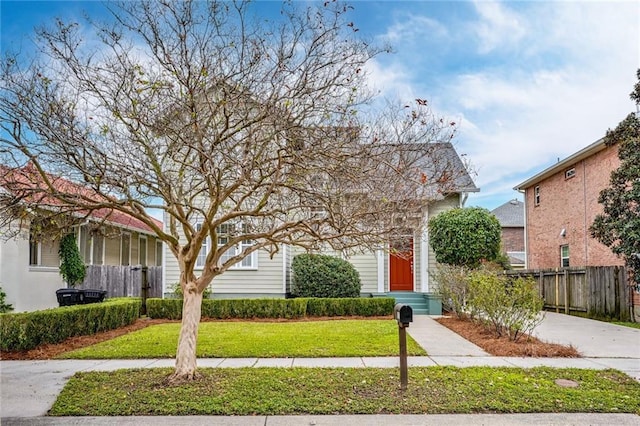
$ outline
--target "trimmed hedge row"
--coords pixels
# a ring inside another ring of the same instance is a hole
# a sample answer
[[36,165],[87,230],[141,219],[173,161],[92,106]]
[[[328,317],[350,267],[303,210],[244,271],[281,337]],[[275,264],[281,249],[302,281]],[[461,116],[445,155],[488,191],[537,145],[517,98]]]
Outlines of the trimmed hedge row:
[[140,316],[141,300],[132,298],[114,298],[103,302],[84,305],[78,305],[25,313],[12,313],[0,314],[0,349],[4,351],[15,351],[32,349],[43,344],[59,343],[70,337],[84,335],[90,335],[100,332],[119,328],[134,323]]
[[[307,316],[383,316],[392,314],[395,302],[394,298],[297,298],[293,299],[207,299],[202,302],[202,318],[222,319],[239,318],[243,319],[256,318],[301,318]],[[176,299],[147,299],[147,314],[150,318],[159,319],[181,319],[182,313],[182,300]]]

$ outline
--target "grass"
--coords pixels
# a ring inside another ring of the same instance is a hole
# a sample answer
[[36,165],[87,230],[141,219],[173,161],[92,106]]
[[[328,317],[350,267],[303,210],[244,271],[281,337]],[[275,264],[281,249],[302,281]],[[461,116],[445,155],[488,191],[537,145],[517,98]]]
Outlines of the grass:
[[613,321],[612,323],[617,325],[634,328],[640,329],[640,323],[630,322],[625,322]]
[[[290,368],[199,369],[200,378],[192,383],[167,387],[163,382],[173,369],[147,369],[78,373],[68,382],[50,411],[50,415],[61,416],[166,415],[284,415],[307,414],[461,413],[591,412],[640,413],[640,383],[615,370],[594,370],[535,368],[531,369],[475,367],[465,368],[444,367],[410,368],[408,389],[404,392],[399,390],[398,369],[324,369]],[[580,385],[576,388],[562,388],[553,382],[559,378],[573,380]]]
[[[197,351],[197,357],[220,357],[231,358],[254,357],[348,357],[371,356],[398,356],[398,331],[396,322],[389,320],[333,320],[329,321],[288,322],[277,323],[261,322],[204,322],[200,324]],[[143,358],[168,358],[175,357],[180,323],[169,323],[148,327],[111,340],[62,354],[57,358],[76,359],[120,359]],[[407,336],[408,355],[426,355],[426,353],[414,340]]]

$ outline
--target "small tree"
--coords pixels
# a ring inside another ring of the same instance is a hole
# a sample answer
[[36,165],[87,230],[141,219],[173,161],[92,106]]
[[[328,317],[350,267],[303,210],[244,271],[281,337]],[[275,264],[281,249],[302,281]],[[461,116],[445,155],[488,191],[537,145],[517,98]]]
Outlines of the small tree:
[[495,261],[500,255],[501,229],[498,219],[484,208],[475,207],[473,208],[457,208],[440,214],[429,220],[430,243],[435,253],[437,262],[453,265],[464,266],[472,268],[478,267],[482,261]]
[[60,242],[59,249],[60,264],[59,271],[62,277],[69,287],[73,287],[77,284],[82,283],[86,274],[85,266],[76,243],[75,234],[71,233],[63,236]]
[[[631,113],[613,130],[606,131],[605,142],[609,147],[618,144],[618,156],[620,160],[620,166],[611,173],[610,185],[600,192],[598,201],[605,208],[602,214],[597,215],[590,229],[592,236],[610,248],[616,254],[622,256],[628,268],[632,271],[636,289],[640,292],[640,119],[638,114]],[[630,96],[635,101],[636,105],[640,105],[640,68],[637,72],[638,82]]]
[[[37,32],[40,56],[29,61],[7,52],[0,65],[0,161],[11,173],[0,167],[0,223],[27,220],[30,211],[75,218],[98,212],[101,218],[123,213],[146,224],[178,262],[183,300],[183,316],[172,383],[196,378],[196,347],[203,293],[221,274],[259,249],[274,255],[285,244],[312,250],[327,246],[334,250],[377,249],[397,233],[398,224],[420,230],[423,224],[418,213],[425,204],[452,190],[460,173],[446,154],[456,124],[435,116],[424,101],[384,105],[374,103],[365,72],[371,59],[386,50],[359,38],[347,5],[332,1],[314,5],[286,1],[275,22],[258,15],[249,1],[160,1],[108,2],[112,23],[88,22],[88,26],[62,22]],[[159,226],[147,209],[163,210],[165,227]]]

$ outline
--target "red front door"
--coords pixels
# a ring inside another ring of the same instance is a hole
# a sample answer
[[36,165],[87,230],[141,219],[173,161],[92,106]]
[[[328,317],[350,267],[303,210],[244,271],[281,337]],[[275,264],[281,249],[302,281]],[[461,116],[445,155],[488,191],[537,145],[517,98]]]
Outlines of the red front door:
[[413,291],[413,238],[407,238],[400,241],[392,241],[390,255],[390,291]]

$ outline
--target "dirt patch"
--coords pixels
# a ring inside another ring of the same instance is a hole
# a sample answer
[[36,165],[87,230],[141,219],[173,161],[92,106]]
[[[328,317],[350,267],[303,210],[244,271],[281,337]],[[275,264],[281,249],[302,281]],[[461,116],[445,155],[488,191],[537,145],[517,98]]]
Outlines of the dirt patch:
[[444,317],[436,319],[436,321],[480,347],[490,354],[496,356],[519,357],[570,357],[568,358],[580,357],[579,353],[574,347],[540,341],[536,338],[531,336],[524,336],[516,342],[511,341],[506,337],[502,337],[498,338],[480,325],[468,320],[461,319],[453,317]]

